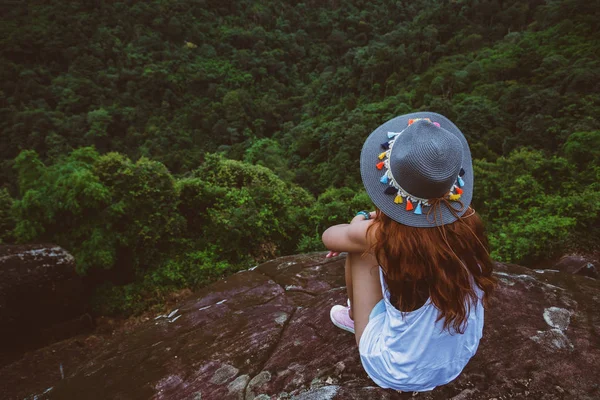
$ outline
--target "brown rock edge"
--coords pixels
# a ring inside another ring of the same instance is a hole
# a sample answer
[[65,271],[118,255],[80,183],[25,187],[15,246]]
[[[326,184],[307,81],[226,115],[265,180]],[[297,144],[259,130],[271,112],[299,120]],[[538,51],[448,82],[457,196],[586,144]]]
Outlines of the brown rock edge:
[[50,244],[29,244],[27,245],[0,245],[0,367],[12,361],[27,350],[38,348],[81,333],[91,331],[93,323],[86,307],[88,303],[85,286],[81,277],[76,274],[74,257],[61,247]]
[[231,276],[203,289],[178,308],[141,324],[133,331],[106,337],[91,335],[70,339],[24,355],[21,359],[0,369],[0,391],[6,399],[271,399],[462,399],[600,399],[599,374],[600,354],[600,282],[590,278],[549,271],[538,272],[514,265],[497,265],[499,289],[491,309],[486,312],[486,325],[479,351],[456,380],[431,392],[403,393],[378,388],[363,371],[353,336],[333,326],[328,318],[331,305],[346,303],[342,257],[325,260],[324,253],[279,258]]

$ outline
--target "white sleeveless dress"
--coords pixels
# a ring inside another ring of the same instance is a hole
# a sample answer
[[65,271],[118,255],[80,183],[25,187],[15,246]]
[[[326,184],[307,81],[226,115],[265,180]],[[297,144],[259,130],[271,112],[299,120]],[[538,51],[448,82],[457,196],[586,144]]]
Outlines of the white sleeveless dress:
[[429,391],[440,385],[446,384],[456,378],[477,350],[482,333],[484,321],[484,311],[481,300],[484,292],[473,282],[478,298],[477,304],[471,308],[464,334],[451,333],[443,329],[443,319],[436,322],[439,312],[429,298],[421,308],[403,314],[390,303],[390,299],[381,268],[380,277],[385,308],[381,307],[381,313],[373,312],[360,340],[359,349],[362,364],[366,372],[375,383],[383,388],[390,388],[403,391]]

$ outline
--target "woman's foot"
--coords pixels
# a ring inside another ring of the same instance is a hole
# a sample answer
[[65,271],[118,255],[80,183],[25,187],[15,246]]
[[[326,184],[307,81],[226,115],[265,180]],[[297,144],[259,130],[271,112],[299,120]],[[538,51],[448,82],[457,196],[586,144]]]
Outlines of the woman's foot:
[[354,325],[354,321],[350,318],[349,311],[350,311],[349,307],[338,305],[334,305],[330,311],[330,318],[334,325],[342,329],[355,334]]

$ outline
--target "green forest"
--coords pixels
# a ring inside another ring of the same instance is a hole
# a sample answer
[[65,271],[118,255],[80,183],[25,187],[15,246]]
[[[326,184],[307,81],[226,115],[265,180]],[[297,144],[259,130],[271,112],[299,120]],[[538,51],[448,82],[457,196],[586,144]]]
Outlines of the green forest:
[[439,112],[454,121],[470,142],[475,168],[474,207],[485,220],[495,260],[537,266],[565,253],[597,251],[600,238],[600,31],[598,2],[582,0],[410,0],[249,1],[215,0],[76,2],[30,0],[1,6],[0,50],[0,243],[56,243],[74,254],[78,272],[94,283],[93,305],[98,313],[128,315],[160,303],[173,290],[199,287],[215,279],[279,255],[324,250],[319,237],[327,226],[348,221],[359,210],[372,208],[360,181],[359,156],[365,138],[378,126],[396,115],[425,110]]

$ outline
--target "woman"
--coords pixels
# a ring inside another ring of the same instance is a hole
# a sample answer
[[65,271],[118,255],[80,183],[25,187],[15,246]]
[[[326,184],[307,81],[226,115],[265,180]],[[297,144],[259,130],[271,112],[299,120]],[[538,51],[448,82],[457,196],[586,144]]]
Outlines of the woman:
[[359,212],[349,224],[332,226],[323,233],[323,242],[330,251],[328,257],[347,251],[346,272],[348,307],[337,305],[331,309],[330,316],[335,325],[355,334],[363,366],[373,381],[382,387],[405,391],[426,391],[447,383],[457,377],[477,349],[483,330],[484,308],[495,286],[486,238],[481,220],[470,206],[473,193],[473,169],[469,147],[462,133],[450,120],[436,113],[420,112],[394,118],[378,128],[366,139],[361,154],[361,175],[366,191],[377,208],[375,212]]

